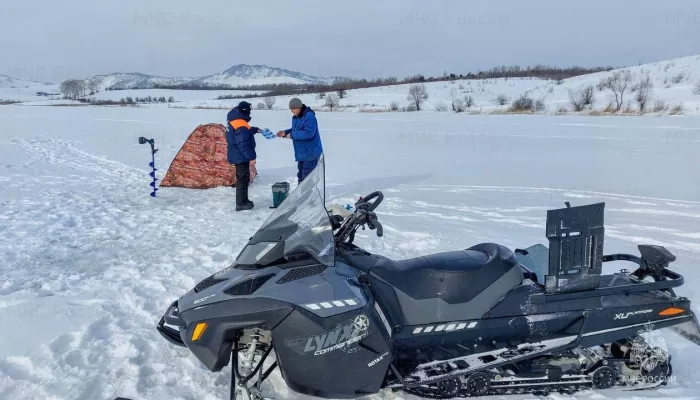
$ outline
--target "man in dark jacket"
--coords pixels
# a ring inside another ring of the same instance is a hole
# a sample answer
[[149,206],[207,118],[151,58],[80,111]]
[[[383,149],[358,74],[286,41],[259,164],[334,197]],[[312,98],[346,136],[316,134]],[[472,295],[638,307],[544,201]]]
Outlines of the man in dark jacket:
[[254,203],[248,199],[248,188],[250,180],[250,164],[255,165],[256,159],[256,145],[254,134],[259,132],[259,128],[252,127],[248,124],[251,119],[251,104],[247,102],[242,101],[227,114],[227,122],[228,120],[226,135],[228,150],[227,154],[228,162],[235,165],[236,169],[236,211],[249,210],[254,207]]
[[289,103],[289,108],[294,115],[292,118],[292,128],[277,132],[277,137],[291,138],[293,143],[295,158],[298,164],[298,182],[301,183],[317,165],[323,149],[315,113],[311,108],[303,104],[301,100],[297,98],[292,98]]

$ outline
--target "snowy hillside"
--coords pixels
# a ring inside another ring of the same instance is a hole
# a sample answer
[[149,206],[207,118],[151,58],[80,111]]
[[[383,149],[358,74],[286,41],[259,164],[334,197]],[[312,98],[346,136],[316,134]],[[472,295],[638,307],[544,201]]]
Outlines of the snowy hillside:
[[289,83],[293,84],[316,83],[330,83],[333,78],[321,78],[308,75],[302,73],[279,68],[274,68],[263,65],[254,65],[240,64],[232,67],[221,73],[193,80],[191,83],[205,87],[227,85],[233,86],[256,85],[279,84]]
[[0,74],[0,104],[4,101],[31,101],[45,99],[46,97],[36,93],[58,94],[58,85],[47,83],[23,80]]
[[[637,98],[641,91],[637,89],[644,78],[648,76],[651,87],[646,98],[645,115],[700,115],[700,54],[606,72],[584,75],[559,81],[535,78],[508,78],[477,80],[459,80],[425,83],[427,97],[421,105],[421,111],[451,111],[453,102],[463,104],[465,114],[497,114],[510,113],[514,102],[524,95],[535,105],[542,104],[535,112],[539,114],[572,114],[597,115],[612,109],[617,115],[639,115],[639,105]],[[236,86],[281,83],[305,83],[330,82],[333,78],[319,78],[291,71],[259,65],[237,65],[221,73],[201,78],[167,78],[138,74],[115,74],[92,77],[100,91],[91,97],[97,100],[118,100],[128,97],[174,97],[175,104],[140,104],[147,107],[214,108],[229,109],[242,100],[250,101],[257,108],[266,108],[260,91],[253,91],[247,99],[216,100],[220,96],[241,95],[247,92],[222,90],[176,90],[152,89],[156,85],[190,84],[198,87],[228,85]],[[411,102],[407,97],[410,84],[404,84],[361,89],[348,90],[334,105],[333,110],[371,112],[400,111],[410,108]],[[615,111],[617,101],[611,89],[598,87],[603,80],[629,70],[630,79],[621,98],[620,111]],[[0,88],[0,99],[28,102],[45,99],[38,98],[28,89],[8,91]],[[330,111],[328,96],[313,93],[299,96],[306,104],[319,111]],[[575,112],[570,96],[580,94],[587,87],[591,89],[592,103]],[[276,97],[272,109],[286,109],[291,95]],[[104,91],[106,88],[131,88],[127,90]],[[43,101],[39,103],[24,103],[30,105],[56,104]]]
[[151,89],[158,85],[168,86],[185,85],[198,87],[229,86],[234,87],[246,85],[258,85],[288,83],[295,84],[329,82],[329,78],[320,78],[284,69],[270,67],[263,65],[256,65],[238,64],[222,72],[204,77],[190,78],[181,77],[171,78],[154,76],[138,73],[118,73],[103,75],[98,75],[87,79],[94,82],[100,90],[113,89]]
[[[0,111],[0,333],[0,400],[109,400],[121,395],[136,400],[228,399],[230,366],[217,373],[208,372],[191,354],[166,342],[154,328],[169,304],[206,277],[230,264],[271,211],[271,184],[282,180],[295,184],[296,167],[290,141],[258,139],[258,177],[249,190],[256,209],[243,213],[234,212],[235,190],[227,187],[208,190],[161,188],[156,199],[149,196],[150,147],[138,144],[139,135],[155,139],[157,176],[160,180],[185,139],[199,124],[221,121],[222,111],[124,107],[41,107],[1,106]],[[366,250],[399,259],[468,247],[481,242],[499,242],[513,249],[545,242],[546,209],[606,201],[605,253],[637,253],[637,243],[662,244],[677,256],[672,268],[685,276],[685,284],[674,291],[692,300],[694,312],[700,312],[700,186],[695,183],[700,166],[700,116],[639,118],[560,116],[469,116],[433,112],[402,114],[324,113],[318,116],[327,160],[327,202],[345,204],[378,189],[386,195],[377,212],[385,232],[383,239],[360,230],[357,240]],[[549,395],[546,400],[647,400],[700,398],[700,348],[664,330],[663,336],[673,357],[674,378],[667,387],[649,391],[584,391],[572,396]],[[290,126],[290,113],[286,110],[254,113],[254,124],[276,130]],[[277,370],[262,388],[271,398],[312,400],[288,390]],[[385,393],[368,400],[418,400],[408,395]],[[532,400],[534,396],[484,397],[488,400]],[[629,266],[615,262],[604,271],[610,273]],[[526,80],[513,89],[514,94],[530,87]],[[401,96],[377,90],[377,97]]]
[[169,78],[154,76],[138,73],[115,73],[104,75],[98,75],[88,78],[87,81],[92,82],[97,89],[101,91],[109,89],[119,90],[128,89],[148,89],[153,88],[157,85],[171,85],[182,84],[190,81],[194,78]]
[[[468,98],[474,103],[464,111],[468,113],[501,113],[508,110],[514,101],[524,94],[529,95],[533,101],[541,100],[546,108],[540,113],[572,113],[569,97],[569,91],[577,92],[587,85],[594,86],[593,107],[582,111],[589,114],[603,111],[614,99],[610,90],[595,88],[600,81],[620,70],[616,70],[571,78],[559,81],[530,78],[508,78],[481,80],[461,80],[425,83],[428,96],[421,108],[427,111],[451,111],[453,98],[463,102]],[[675,106],[682,106],[682,114],[700,114],[700,91],[695,95],[694,90],[700,83],[700,54],[676,59],[620,69],[630,71],[632,79],[623,97],[624,104],[621,111],[637,112],[639,108],[635,98],[637,93],[632,91],[633,86],[648,74],[653,84],[646,107],[647,112],[662,114],[671,114]],[[337,103],[340,111],[387,111],[392,109],[392,103],[401,110],[411,103],[407,98],[409,84],[363,89],[349,90],[346,96]],[[202,101],[178,104],[178,107],[232,107],[237,101]],[[318,110],[327,109],[327,98],[319,98],[315,93],[299,96],[307,104]],[[277,98],[274,108],[284,109],[292,96],[282,96]],[[262,102],[262,98],[246,99],[255,104]],[[497,100],[502,95],[506,104],[499,105]]]

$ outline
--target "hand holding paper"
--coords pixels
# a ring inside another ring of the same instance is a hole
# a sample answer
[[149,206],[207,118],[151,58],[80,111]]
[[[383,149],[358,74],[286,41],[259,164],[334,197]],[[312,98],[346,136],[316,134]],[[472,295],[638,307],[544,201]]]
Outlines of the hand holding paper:
[[275,138],[275,134],[267,128],[266,128],[262,130],[261,133],[266,139],[273,139]]

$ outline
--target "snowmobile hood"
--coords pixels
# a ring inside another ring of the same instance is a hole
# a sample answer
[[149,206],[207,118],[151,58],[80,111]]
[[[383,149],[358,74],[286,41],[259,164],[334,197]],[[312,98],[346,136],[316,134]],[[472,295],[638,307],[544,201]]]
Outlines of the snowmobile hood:
[[292,255],[307,255],[328,266],[334,266],[335,241],[328,211],[325,206],[325,169],[324,156],[322,155],[316,168],[297,186],[274,212],[267,219],[249,241],[236,260],[236,264],[260,267],[266,266],[279,261]]

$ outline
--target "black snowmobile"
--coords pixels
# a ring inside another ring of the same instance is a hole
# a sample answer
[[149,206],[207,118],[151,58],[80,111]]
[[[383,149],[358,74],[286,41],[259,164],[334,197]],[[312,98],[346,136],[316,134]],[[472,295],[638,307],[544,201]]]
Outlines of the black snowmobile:
[[[354,398],[392,389],[433,398],[545,392],[574,392],[581,389],[620,387],[639,390],[665,384],[672,372],[670,358],[662,340],[650,336],[667,327],[700,346],[700,328],[687,298],[677,296],[672,289],[683,284],[683,277],[667,268],[676,257],[661,246],[639,245],[640,255],[604,255],[604,203],[547,211],[546,233],[550,245],[511,250],[496,243],[482,243],[465,250],[447,252],[398,261],[364,251],[353,244],[357,229],[368,227],[381,237],[384,232],[375,212],[384,196],[377,191],[356,202],[354,211],[344,216],[331,213],[325,208],[324,163],[320,164],[263,223],[231,266],[203,280],[168,308],[156,329],[172,344],[188,348],[206,368],[217,373],[231,362],[231,398],[262,399],[261,384],[277,366],[286,384],[296,392],[323,398]],[[635,270],[602,275],[603,262],[624,261],[634,264]]]

